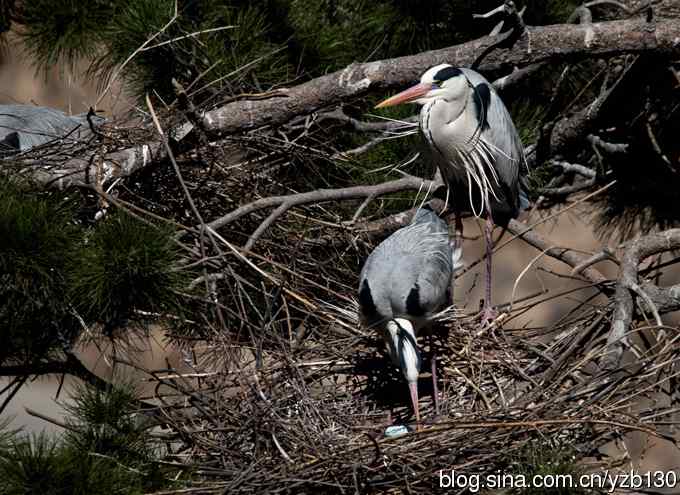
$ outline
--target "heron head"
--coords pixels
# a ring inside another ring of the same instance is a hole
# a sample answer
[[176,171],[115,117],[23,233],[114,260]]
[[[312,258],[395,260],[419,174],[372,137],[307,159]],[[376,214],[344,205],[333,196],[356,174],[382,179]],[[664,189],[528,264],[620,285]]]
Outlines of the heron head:
[[407,103],[414,103],[422,105],[437,99],[443,99],[450,102],[461,100],[467,97],[469,93],[471,84],[460,69],[454,67],[448,64],[440,64],[429,69],[423,74],[419,83],[412,87],[379,103],[375,108],[380,108]]
[[386,325],[390,340],[389,344],[391,352],[398,362],[404,376],[409,384],[413,384],[417,383],[421,362],[420,354],[417,347],[415,332],[412,322],[406,319],[400,318],[396,318],[388,321]]

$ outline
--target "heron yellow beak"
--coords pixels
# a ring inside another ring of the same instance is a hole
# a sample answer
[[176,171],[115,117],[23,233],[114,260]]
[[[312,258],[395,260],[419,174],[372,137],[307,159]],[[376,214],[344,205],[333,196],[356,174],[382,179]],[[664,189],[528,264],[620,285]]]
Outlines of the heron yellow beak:
[[380,108],[412,102],[428,93],[432,88],[432,84],[424,83],[420,83],[383,101],[373,108]]

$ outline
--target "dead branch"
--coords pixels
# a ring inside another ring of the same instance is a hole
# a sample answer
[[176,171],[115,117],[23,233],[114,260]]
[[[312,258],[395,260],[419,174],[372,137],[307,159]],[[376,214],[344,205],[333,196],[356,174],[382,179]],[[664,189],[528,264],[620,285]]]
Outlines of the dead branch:
[[[469,65],[475,58],[494,38],[485,37],[455,46],[404,57],[361,64],[353,64],[342,70],[293,87],[272,92],[267,98],[253,99],[239,99],[202,115],[203,125],[210,138],[247,131],[265,126],[281,125],[296,117],[310,114],[372,91],[383,91],[405,85],[417,79],[427,68],[444,61],[461,66]],[[481,67],[483,71],[532,66],[546,62],[583,57],[598,57],[629,53],[653,52],[660,55],[677,56],[680,52],[680,24],[671,20],[656,21],[653,30],[642,18],[583,25],[527,26],[521,37],[512,48],[497,49],[487,57]],[[54,166],[44,166],[39,162],[27,163],[27,170],[41,185],[61,187],[93,183],[95,178],[89,167],[91,156],[87,153],[79,158],[73,158]],[[163,143],[153,141],[146,144],[105,154],[102,167],[104,182],[113,178],[127,176],[164,157]],[[596,119],[600,105],[592,105],[582,111],[558,121],[549,138],[552,155],[564,154],[571,145],[589,134]],[[503,87],[525,75],[512,73],[507,80],[499,79],[499,86]],[[191,124],[185,124],[181,133],[174,133],[179,140],[191,134]]]
[[630,145],[626,143],[612,143],[605,141],[598,136],[592,134],[587,136],[587,140],[593,145],[611,154],[626,153]]
[[53,374],[66,374],[74,376],[102,390],[106,389],[110,385],[106,381],[100,378],[85,367],[81,361],[73,353],[66,353],[64,359],[60,360],[43,361],[37,363],[8,365],[0,366],[0,376],[10,377],[11,376],[41,376]]
[[[305,115],[376,90],[383,91],[403,86],[417,80],[426,69],[443,61],[460,66],[468,66],[494,38],[485,37],[455,46],[408,56],[360,64],[353,64],[342,70],[281,91],[269,99],[235,101],[205,114],[206,129],[219,135],[241,132],[265,126],[281,125],[300,115]],[[605,22],[585,26],[566,24],[560,25],[527,27],[518,42],[510,49],[497,49],[486,58],[480,69],[486,71],[520,67],[543,62],[579,57],[599,57],[627,53],[653,52],[670,56],[680,54],[680,45],[676,41],[680,36],[680,24],[669,20],[658,21],[651,32],[644,19]],[[590,43],[585,43],[590,32]]]
[[610,250],[605,246],[601,251],[584,260],[584,261],[572,269],[571,275],[576,275],[582,272],[586,268],[595,264],[601,261],[610,260],[618,263],[618,261]]
[[399,121],[395,120],[389,120],[373,122],[362,121],[347,115],[342,109],[338,108],[332,111],[320,113],[313,122],[320,123],[326,120],[330,120],[342,122],[349,125],[359,132],[384,132],[398,129],[409,126],[408,124],[416,125],[419,116],[415,115]]
[[22,164],[22,171],[30,175],[36,182],[45,186],[63,189],[73,186],[95,184],[100,173],[102,185],[116,178],[129,176],[151,164],[163,159],[166,155],[161,142],[153,141],[148,144],[144,144],[106,154],[101,158],[100,167],[91,166],[92,153],[85,153],[80,156],[75,156],[59,164],[52,165],[36,160]]
[[642,298],[646,303],[652,313],[663,313],[680,309],[680,285],[663,288],[657,286],[649,282],[640,283],[638,279],[638,268],[641,261],[650,256],[671,250],[680,248],[680,229],[671,229],[663,232],[647,235],[632,242],[625,251],[622,258],[614,298],[615,307],[607,343],[610,352],[605,362],[610,365],[616,365],[620,360],[626,345],[627,333],[633,320],[634,302],[635,295]]
[[359,199],[372,196],[376,197],[403,191],[425,189],[434,186],[434,182],[411,176],[405,178],[371,186],[358,186],[336,189],[322,189],[309,192],[282,196],[267,197],[242,206],[231,212],[207,224],[209,228],[216,230],[248,214],[267,208],[278,207],[276,218],[292,207],[308,204],[342,200]]
[[[533,230],[525,224],[513,218],[508,225],[508,231],[514,235],[521,238],[529,244],[540,251],[544,251],[547,255],[565,263],[574,268],[582,264],[587,258],[583,255],[567,248],[551,247],[555,245]],[[604,284],[608,280],[599,271],[591,267],[586,267],[582,272],[584,277],[591,282],[598,284]]]

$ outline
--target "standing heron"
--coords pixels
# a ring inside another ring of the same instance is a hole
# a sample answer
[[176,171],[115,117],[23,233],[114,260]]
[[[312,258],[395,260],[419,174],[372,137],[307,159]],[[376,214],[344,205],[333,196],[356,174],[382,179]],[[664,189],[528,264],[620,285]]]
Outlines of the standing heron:
[[418,84],[378,104],[376,108],[406,103],[422,104],[420,115],[420,130],[432,158],[448,187],[456,220],[457,235],[462,236],[461,212],[470,210],[476,216],[486,216],[485,232],[486,248],[486,290],[482,322],[489,322],[496,317],[491,305],[492,228],[494,223],[505,228],[510,219],[517,217],[520,211],[529,205],[525,192],[527,168],[522,143],[507,109],[491,84],[480,74],[470,69],[456,68],[448,64],[441,64],[426,71]]
[[[407,380],[417,424],[420,424],[417,384],[421,361],[416,339],[416,332],[431,321],[435,313],[447,302],[451,278],[460,261],[462,251],[451,247],[446,223],[428,208],[419,208],[409,225],[398,230],[380,244],[368,257],[361,272],[359,290],[360,319],[364,326],[376,328],[381,332],[393,363],[399,367]],[[435,362],[434,354],[432,360],[432,376],[435,409],[438,410]]]

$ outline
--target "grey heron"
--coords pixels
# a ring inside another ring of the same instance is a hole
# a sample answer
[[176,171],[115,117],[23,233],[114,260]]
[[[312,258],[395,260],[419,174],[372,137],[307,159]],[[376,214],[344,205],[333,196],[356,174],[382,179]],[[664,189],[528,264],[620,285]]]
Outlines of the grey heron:
[[[86,114],[71,116],[53,108],[29,105],[13,104],[0,105],[0,151],[25,151],[34,147],[67,137],[73,140],[83,138],[90,134],[90,129]],[[94,116],[95,122],[100,122],[103,118]]]
[[508,110],[490,83],[480,74],[470,69],[453,67],[447,63],[430,68],[422,75],[420,83],[378,104],[376,108],[406,103],[422,104],[420,115],[420,131],[433,162],[439,169],[449,191],[456,220],[457,235],[462,236],[461,212],[470,210],[476,216],[486,216],[485,230],[486,250],[486,291],[482,321],[487,322],[495,318],[491,303],[492,225],[506,226],[510,219],[518,217],[519,211],[529,205],[525,192],[527,167],[522,143]]
[[[421,361],[416,339],[418,330],[429,324],[436,312],[447,303],[451,279],[455,270],[460,265],[461,249],[452,247],[449,237],[447,224],[428,208],[419,208],[410,224],[398,230],[377,246],[367,259],[360,274],[359,291],[360,320],[364,326],[378,329],[382,335],[393,363],[400,368],[408,383],[417,424],[420,424],[417,384]],[[437,396],[435,359],[432,355],[432,374],[435,409],[437,409]]]

